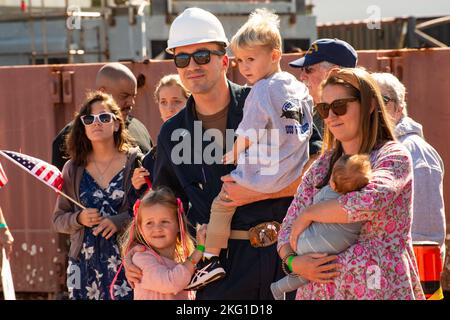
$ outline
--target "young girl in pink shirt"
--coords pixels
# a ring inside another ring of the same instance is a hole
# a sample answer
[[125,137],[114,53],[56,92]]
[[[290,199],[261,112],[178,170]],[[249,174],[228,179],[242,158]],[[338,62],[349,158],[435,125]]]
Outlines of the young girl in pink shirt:
[[135,253],[132,258],[132,262],[142,270],[143,276],[141,281],[134,286],[134,300],[193,300],[195,296],[194,292],[182,290],[188,285],[195,270],[196,265],[203,255],[206,230],[206,225],[202,225],[197,231],[197,246],[194,250],[194,240],[188,233],[186,220],[181,203],[168,188],[162,188],[148,192],[140,201],[135,204],[135,218],[123,236],[122,247],[124,257],[130,245],[139,244],[145,246],[145,251]]

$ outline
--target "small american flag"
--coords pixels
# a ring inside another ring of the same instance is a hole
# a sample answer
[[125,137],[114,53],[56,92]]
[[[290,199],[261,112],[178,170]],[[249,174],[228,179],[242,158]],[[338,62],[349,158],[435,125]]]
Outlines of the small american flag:
[[61,190],[63,183],[62,175],[58,168],[42,160],[23,154],[17,152],[2,150],[0,153],[16,164],[18,165],[49,186]]
[[0,190],[8,181],[8,180],[6,175],[0,162]]

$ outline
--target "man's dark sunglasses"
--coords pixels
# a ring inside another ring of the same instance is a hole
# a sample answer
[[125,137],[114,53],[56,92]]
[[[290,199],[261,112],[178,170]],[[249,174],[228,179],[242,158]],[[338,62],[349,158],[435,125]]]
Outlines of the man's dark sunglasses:
[[213,50],[201,49],[191,54],[187,53],[180,53],[174,56],[174,61],[177,68],[184,68],[188,66],[190,62],[192,56],[197,65],[202,65],[210,63],[211,58],[211,54],[221,56],[225,54],[225,51]]
[[331,109],[335,115],[340,116],[345,115],[347,111],[347,104],[354,101],[359,100],[357,97],[352,97],[350,98],[338,99],[334,101],[330,104],[324,102],[316,104],[316,106],[315,107],[319,114],[322,119],[326,119],[329,115],[329,110]]

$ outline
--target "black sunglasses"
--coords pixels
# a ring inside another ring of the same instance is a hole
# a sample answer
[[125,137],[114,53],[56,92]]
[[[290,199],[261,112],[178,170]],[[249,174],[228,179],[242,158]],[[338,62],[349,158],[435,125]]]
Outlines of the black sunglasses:
[[389,97],[385,95],[383,95],[382,98],[385,104],[389,103],[390,101],[394,101],[394,99]]
[[113,113],[109,113],[104,112],[106,113],[101,113],[97,115],[84,115],[80,117],[81,120],[84,125],[90,125],[94,123],[95,119],[98,119],[99,122],[104,124],[112,122],[113,118],[115,121],[116,117]]
[[334,101],[330,104],[324,102],[316,104],[316,106],[315,107],[319,114],[322,119],[326,119],[329,115],[329,110],[331,109],[335,115],[340,116],[345,115],[347,111],[347,104],[354,101],[359,100],[357,97],[352,97],[350,98],[338,99]]
[[210,63],[211,58],[211,54],[221,56],[225,54],[225,51],[213,50],[201,49],[191,54],[187,53],[180,53],[174,56],[174,61],[177,68],[184,68],[188,66],[190,62],[192,56],[197,65],[202,65]]

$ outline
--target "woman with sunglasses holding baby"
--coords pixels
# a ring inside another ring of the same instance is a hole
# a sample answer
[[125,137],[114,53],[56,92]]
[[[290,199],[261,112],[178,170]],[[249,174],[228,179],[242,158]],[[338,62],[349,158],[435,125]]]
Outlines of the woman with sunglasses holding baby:
[[[58,196],[54,214],[53,223],[57,232],[70,234],[69,266],[67,271],[69,295],[71,299],[82,299],[101,300],[110,298],[110,285],[121,263],[116,238],[117,233],[123,229],[132,216],[130,195],[134,190],[131,184],[131,176],[137,156],[141,156],[136,148],[130,147],[128,134],[119,108],[110,95],[98,91],[89,94],[79,112],[75,117],[71,131],[67,138],[67,147],[70,159],[63,168],[64,187],[62,191],[83,205],[87,209],[82,209],[73,204],[64,197]],[[116,299],[133,299],[133,293],[122,270],[111,292]]]
[[[325,128],[324,146],[322,154],[305,174],[282,225],[278,240],[278,252],[290,271],[308,281],[297,289],[296,299],[424,299],[411,243],[412,193],[412,169],[411,158],[407,150],[399,143],[394,140],[393,128],[388,118],[379,88],[370,75],[363,69],[333,69],[322,85],[321,102],[316,104],[316,109],[324,120]],[[346,224],[361,222],[361,229],[356,242],[348,244],[348,248],[335,256],[326,257],[327,264],[322,264],[326,253],[315,252],[299,255],[295,254],[293,250],[297,247],[299,236],[312,224]],[[340,195],[337,199],[327,200],[313,205],[313,198],[321,189],[330,183],[330,177],[333,166],[342,155],[368,154],[372,169],[372,176],[367,185],[359,190]]]

